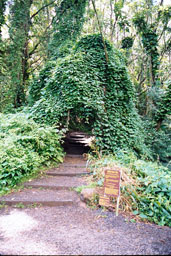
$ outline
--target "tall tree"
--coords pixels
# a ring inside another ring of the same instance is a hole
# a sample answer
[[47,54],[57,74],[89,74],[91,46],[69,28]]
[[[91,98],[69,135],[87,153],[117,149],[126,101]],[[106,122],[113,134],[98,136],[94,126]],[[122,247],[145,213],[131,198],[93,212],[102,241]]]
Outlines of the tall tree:
[[10,48],[10,52],[9,59],[11,70],[11,79],[12,84],[11,84],[14,96],[14,106],[17,107],[21,106],[25,101],[25,83],[27,78],[27,66],[28,52],[28,48],[29,32],[31,23],[30,18],[30,9],[33,2],[33,0],[14,0],[14,2],[10,10],[10,27],[9,31],[11,43]]
[[51,41],[49,47],[51,53],[51,57],[56,55],[56,57],[61,54],[61,48],[63,48],[63,46],[67,44],[69,49],[69,45],[71,45],[71,42],[75,41],[78,36],[80,35],[84,20],[84,14],[86,9],[86,5],[88,1],[89,0],[65,0],[61,1],[60,6],[56,6],[55,11],[55,16],[53,22],[53,36]]
[[32,67],[34,67],[35,63],[39,63],[42,59],[46,59],[47,55],[47,45],[46,41],[49,36],[49,32],[51,21],[48,7],[59,1],[54,0],[47,0],[35,2],[32,0],[14,0],[14,1],[10,9],[10,18],[9,16],[10,26],[9,32],[10,38],[10,47],[9,61],[11,69],[11,89],[13,90],[14,100],[14,106],[17,107],[21,106],[25,101],[25,96],[29,75],[33,71]]
[[[134,75],[136,78],[136,83],[138,84],[138,88],[140,97],[139,103],[142,102],[144,103],[138,105],[142,115],[152,115],[155,108],[156,93],[157,94],[161,93],[160,92],[159,88],[162,88],[163,84],[161,75],[162,57],[162,51],[167,52],[168,46],[170,42],[168,36],[169,22],[169,17],[171,17],[171,8],[163,5],[164,0],[159,2],[161,3],[155,5],[153,1],[146,0],[141,2],[140,8],[137,4],[132,5],[134,12],[133,21],[133,25],[135,26],[137,34],[136,37],[136,45],[137,47],[136,53],[134,49],[134,54],[137,55],[136,60],[136,64],[137,74],[135,71],[135,64],[132,66]],[[163,37],[168,38],[168,40],[167,44]],[[168,63],[168,58],[166,58],[166,63]]]
[[2,27],[5,22],[5,11],[7,0],[1,0],[0,5],[0,39],[1,41],[2,33]]
[[6,61],[7,50],[7,46],[6,42],[3,38],[2,33],[2,29],[5,23],[5,18],[6,20],[5,13],[7,2],[7,0],[1,0],[0,3],[0,111],[4,110],[3,109],[3,107],[9,100],[9,95],[8,90],[9,88],[7,83],[8,73],[7,71],[8,69]]

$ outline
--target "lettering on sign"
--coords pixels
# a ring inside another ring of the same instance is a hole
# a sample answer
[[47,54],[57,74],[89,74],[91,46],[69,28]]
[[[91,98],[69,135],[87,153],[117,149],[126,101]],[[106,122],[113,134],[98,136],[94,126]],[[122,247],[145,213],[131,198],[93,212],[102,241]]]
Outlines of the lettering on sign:
[[120,171],[118,170],[106,170],[105,173],[104,190],[104,194],[110,197],[118,197],[120,194]]
[[116,216],[118,216],[119,204],[120,188],[121,172],[117,167],[116,169],[110,170],[106,170],[105,172],[104,189],[104,194],[100,196],[99,200],[99,204],[103,206],[109,206],[110,204],[110,199],[113,197],[117,197],[116,214]]

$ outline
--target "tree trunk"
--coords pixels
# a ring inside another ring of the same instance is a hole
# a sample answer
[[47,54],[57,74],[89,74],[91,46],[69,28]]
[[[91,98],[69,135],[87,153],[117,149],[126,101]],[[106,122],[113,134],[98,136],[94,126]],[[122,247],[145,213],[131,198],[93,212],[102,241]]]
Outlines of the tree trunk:
[[18,107],[24,104],[25,102],[25,90],[26,82],[28,78],[28,50],[29,36],[30,24],[31,26],[30,17],[30,9],[33,2],[33,0],[23,0],[19,2],[19,1],[15,0],[13,5],[10,11],[11,13],[11,25],[10,23],[11,28],[10,32],[11,42],[10,56],[11,68],[11,70],[12,90],[14,90],[14,107]]

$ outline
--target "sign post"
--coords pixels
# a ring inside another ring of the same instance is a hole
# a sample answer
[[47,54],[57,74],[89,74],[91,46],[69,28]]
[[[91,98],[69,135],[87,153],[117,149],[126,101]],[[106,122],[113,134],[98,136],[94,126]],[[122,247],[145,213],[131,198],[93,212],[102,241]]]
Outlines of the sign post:
[[121,173],[120,169],[116,168],[117,169],[110,170],[106,170],[105,173],[104,190],[104,195],[102,196],[100,196],[99,204],[104,206],[108,206],[110,203],[110,198],[113,197],[117,197],[116,214],[117,217],[118,215],[119,205],[120,187]]
[[120,197],[118,195],[117,200],[116,212],[116,216],[118,216],[119,205],[119,201]]

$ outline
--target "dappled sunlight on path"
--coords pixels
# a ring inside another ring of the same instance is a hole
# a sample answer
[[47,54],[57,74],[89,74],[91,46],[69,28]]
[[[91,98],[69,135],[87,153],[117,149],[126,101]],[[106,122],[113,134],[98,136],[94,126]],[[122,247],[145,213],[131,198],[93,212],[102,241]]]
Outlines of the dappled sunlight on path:
[[4,216],[0,216],[0,229],[4,234],[4,236],[9,238],[14,236],[15,235],[22,235],[21,233],[25,231],[28,231],[34,228],[38,225],[38,222],[31,217],[26,214],[26,213],[18,211],[15,209],[11,211],[9,215]]
[[[29,254],[36,255],[34,254],[41,255],[52,254],[51,248],[54,250],[53,246],[50,246],[50,244],[40,240],[42,239],[33,235],[32,234],[36,231],[39,226],[39,221],[28,215],[28,214],[17,209],[12,209],[9,214],[0,216],[0,231],[1,243],[0,254],[11,255],[18,254],[31,255]],[[57,248],[56,247],[55,250],[57,254],[58,252]],[[1,251],[2,249],[3,247],[3,251]]]

